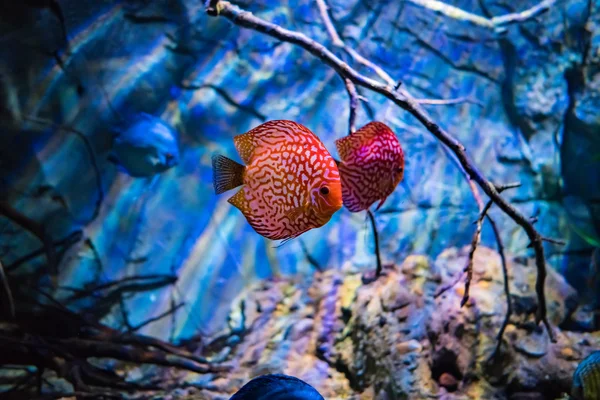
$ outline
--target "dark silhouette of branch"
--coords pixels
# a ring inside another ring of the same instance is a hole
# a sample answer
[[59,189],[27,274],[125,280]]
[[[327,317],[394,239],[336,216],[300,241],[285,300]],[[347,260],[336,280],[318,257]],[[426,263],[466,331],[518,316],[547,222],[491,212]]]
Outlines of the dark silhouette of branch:
[[218,86],[211,84],[203,84],[181,83],[180,86],[183,89],[190,90],[211,89],[218,93],[227,103],[237,108],[254,116],[262,121],[266,121],[267,117],[254,108],[250,106],[239,103],[235,100],[223,89]]
[[474,254],[480,241],[481,232],[482,228],[482,222],[493,202],[489,201],[488,202],[483,209],[480,214],[476,222],[476,229],[472,240],[467,263],[463,271],[467,273],[467,277],[465,281],[465,285],[464,294],[460,304],[461,308],[466,304],[469,298],[469,293],[473,270],[473,264]]
[[302,250],[309,263],[318,271],[321,272],[324,270],[320,263],[311,255],[310,254],[304,242],[301,238],[299,238],[299,242]]
[[[325,0],[315,0],[319,9],[321,17],[325,25],[327,31],[332,40],[334,46],[341,48],[354,60],[372,70],[389,85],[399,86],[402,82],[397,82],[382,68],[360,54],[351,47],[347,46],[338,33],[329,14],[327,5]],[[458,104],[470,101],[470,97],[463,97],[455,99],[414,99],[417,103],[429,105],[449,105]],[[353,83],[349,80],[345,79],[347,89],[352,102],[354,98],[348,85],[348,82]],[[352,104],[351,111],[352,113]]]
[[498,354],[502,341],[503,335],[512,315],[512,305],[508,273],[507,263],[504,251],[504,246],[496,224],[494,219],[488,215],[485,215],[490,223],[495,234],[497,244],[497,248],[501,258],[502,267],[504,282],[504,289],[507,305],[507,309],[505,317],[497,336],[497,343],[494,351],[491,356],[492,359]]
[[[45,247],[40,249],[36,250],[29,254],[18,259],[11,264],[6,266],[6,272],[12,272],[20,266],[29,261],[36,258],[45,253]],[[60,240],[53,243],[54,248],[64,247],[63,251],[76,243],[83,237],[83,233],[80,229],[70,234],[66,237]]]
[[352,81],[348,79],[344,79],[345,86],[349,96],[349,127],[348,132],[349,130],[349,135],[356,131],[356,110],[359,104],[359,100],[362,100],[358,94],[356,87]]
[[47,259],[51,275],[56,276],[58,272],[57,269],[57,258],[56,253],[52,239],[44,226],[26,216],[6,202],[0,200],[0,215],[2,215],[34,235],[42,242]]
[[[99,214],[101,205],[104,200],[105,194],[102,184],[102,180],[99,166],[98,165],[96,155],[90,142],[86,135],[75,129],[65,126],[57,124],[49,120],[31,117],[24,117],[26,121],[43,125],[50,126],[54,129],[63,131],[74,134],[81,140],[85,147],[93,169],[95,174],[96,184],[98,192],[98,196],[93,214],[88,222],[92,222]],[[112,106],[109,101],[109,105],[112,110]]]
[[367,210],[367,214],[370,220],[373,232],[374,237],[375,249],[377,263],[375,276],[376,278],[380,276],[382,271],[382,267],[380,255],[379,241],[375,218],[371,210]]
[[301,33],[285,29],[276,24],[264,20],[255,16],[251,13],[244,11],[228,2],[216,0],[210,0],[206,10],[209,15],[216,16],[222,16],[239,26],[255,30],[283,41],[298,45],[320,59],[324,63],[334,69],[342,79],[348,79],[356,85],[364,87],[386,97],[415,117],[431,133],[444,144],[451,149],[470,178],[475,180],[492,201],[498,205],[501,210],[523,228],[533,245],[536,260],[537,278],[535,287],[538,300],[538,306],[535,319],[538,325],[542,321],[552,336],[547,319],[547,308],[544,290],[546,275],[546,268],[542,237],[528,218],[502,197],[496,188],[475,165],[468,155],[465,146],[439,126],[404,87],[400,86],[397,90],[387,82],[382,84],[359,73],[344,62],[324,46]]
[[185,305],[185,303],[183,302],[173,306],[168,310],[155,317],[149,319],[139,324],[134,326],[129,329],[129,332],[135,332],[145,327],[146,326],[158,321],[164,318],[173,314],[179,309]]
[[[471,247],[469,252],[467,264],[463,270],[468,274],[465,282],[465,289],[463,297],[461,301],[461,308],[465,305],[469,298],[469,291],[472,278],[474,254],[478,245],[479,245],[483,221],[493,203],[490,199],[481,210],[478,218],[475,223],[476,225],[476,229],[471,243]],[[512,183],[507,185],[497,186],[496,187],[499,193],[511,188],[515,188],[520,186],[520,183]],[[496,240],[501,240],[498,236]]]

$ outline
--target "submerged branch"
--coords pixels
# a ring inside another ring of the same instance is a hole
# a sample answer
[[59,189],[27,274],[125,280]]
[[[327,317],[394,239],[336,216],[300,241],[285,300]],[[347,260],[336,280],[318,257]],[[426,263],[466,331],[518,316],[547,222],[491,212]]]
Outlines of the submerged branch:
[[489,18],[481,16],[468,12],[456,7],[437,0],[408,0],[412,3],[447,16],[454,19],[468,22],[472,24],[493,30],[499,33],[505,30],[507,25],[524,22],[530,19],[534,18],[547,11],[553,6],[556,0],[545,0],[532,8],[516,13],[512,13],[500,16]]
[[89,159],[95,174],[96,185],[98,194],[93,214],[88,222],[92,222],[99,215],[101,206],[104,200],[105,195],[102,183],[102,178],[99,166],[98,165],[96,154],[90,141],[86,135],[79,131],[70,127],[57,124],[49,120],[32,117],[25,117],[24,119],[29,122],[44,125],[51,126],[52,128],[74,134],[81,140],[88,154]]
[[405,88],[401,86],[396,90],[394,82],[381,83],[359,73],[344,62],[323,45],[301,33],[285,29],[278,25],[262,19],[226,1],[209,0],[206,10],[208,14],[214,16],[222,16],[239,26],[251,29],[266,34],[279,40],[298,45],[320,59],[324,63],[334,69],[342,79],[348,79],[355,84],[380,94],[391,100],[397,105],[411,114],[422,123],[424,127],[445,145],[449,147],[456,156],[467,174],[471,179],[475,180],[492,201],[498,205],[501,210],[523,228],[533,245],[535,253],[537,271],[536,292],[538,299],[538,307],[536,315],[536,323],[543,322],[548,329],[546,300],[544,290],[546,275],[546,268],[542,237],[528,218],[502,197],[496,188],[475,165],[468,155],[465,146],[437,124]]
[[377,266],[375,276],[376,278],[380,276],[382,271],[382,267],[380,255],[379,241],[375,218],[372,212],[368,209],[367,210],[367,214],[370,220],[372,227],[374,238],[376,258],[377,262]]
[[51,274],[55,276],[57,275],[57,266],[58,262],[56,253],[52,239],[43,225],[26,216],[14,208],[6,202],[0,200],[0,215],[2,215],[31,233],[38,238],[43,245]]
[[349,96],[349,134],[355,133],[356,129],[356,110],[359,104],[359,100],[362,100],[358,94],[356,87],[352,81],[348,79],[343,79]]
[[488,215],[486,217],[490,223],[495,234],[497,244],[497,248],[501,258],[504,282],[504,289],[507,305],[507,311],[502,325],[497,336],[497,343],[494,351],[492,354],[491,358],[494,358],[498,353],[503,339],[503,335],[512,315],[512,306],[508,272],[507,263],[504,251],[504,246],[497,226],[494,219]]
[[212,89],[224,99],[230,105],[250,114],[254,116],[262,121],[266,121],[267,117],[251,106],[242,104],[238,102],[229,95],[225,90],[220,87],[216,85],[210,84],[203,84],[181,83],[180,86],[182,89],[189,90]]

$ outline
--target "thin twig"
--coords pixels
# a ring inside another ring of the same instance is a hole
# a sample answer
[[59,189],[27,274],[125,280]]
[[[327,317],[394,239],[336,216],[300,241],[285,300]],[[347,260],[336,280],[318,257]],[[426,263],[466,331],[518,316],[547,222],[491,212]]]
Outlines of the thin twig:
[[450,99],[424,99],[422,98],[418,99],[418,102],[423,105],[454,105],[458,104],[469,103],[477,105],[483,108],[483,103],[477,100],[473,100],[470,96],[463,96],[458,98]]
[[102,183],[102,179],[95,152],[91,143],[87,136],[81,132],[71,127],[60,125],[46,119],[31,117],[25,117],[24,120],[34,123],[49,126],[57,130],[61,130],[70,133],[75,134],[83,143],[95,174],[96,185],[98,194],[93,214],[88,222],[92,222],[99,214],[101,205],[104,200],[105,195]]
[[57,258],[56,253],[52,239],[43,225],[26,216],[4,201],[0,201],[0,215],[4,215],[7,218],[31,233],[38,238],[43,245],[47,259],[51,275],[56,276],[58,272],[57,269]]
[[408,0],[412,3],[442,14],[454,19],[469,22],[475,25],[501,32],[507,26],[512,24],[524,22],[530,19],[534,18],[547,11],[553,6],[556,0],[546,0],[531,8],[521,12],[508,14],[491,18],[488,18],[471,13],[437,0]]
[[376,278],[380,276],[382,271],[382,267],[380,255],[379,241],[375,218],[371,210],[367,209],[367,214],[370,220],[372,227],[374,238],[375,249],[377,264],[376,271],[376,275],[375,273]]
[[299,242],[302,250],[309,263],[318,271],[321,272],[324,270],[320,263],[310,254],[304,242],[301,238],[299,238]]
[[501,327],[497,335],[497,343],[494,351],[492,354],[491,358],[494,358],[498,353],[503,339],[503,335],[512,315],[512,306],[508,273],[507,263],[504,251],[504,246],[497,226],[494,220],[490,215],[485,215],[490,223],[495,234],[498,251],[500,255],[502,266],[504,282],[504,289],[507,305],[507,309],[505,317]]
[[[354,49],[346,45],[338,33],[329,14],[327,5],[324,0],[315,0],[319,9],[321,17],[325,25],[327,31],[332,40],[334,46],[342,48],[348,54],[357,62],[371,69],[389,85],[398,86],[403,83],[394,80],[387,72],[371,61],[361,55]],[[418,103],[428,105],[453,105],[471,101],[469,97],[460,97],[462,98],[443,100],[445,99],[415,99]],[[349,79],[345,79],[346,87],[350,96],[351,106],[350,110],[351,112],[350,119],[353,123],[354,114],[352,114],[358,103],[355,96],[352,92],[356,93],[356,89],[352,89],[348,86],[354,84]],[[351,133],[354,132],[354,125],[351,125]],[[355,105],[352,104],[354,101]]]
[[359,104],[360,97],[359,96],[356,87],[352,81],[348,79],[344,79],[344,81],[349,97],[349,135],[356,131],[356,123],[355,125],[356,117],[356,110]]
[[324,46],[301,33],[285,29],[276,24],[264,20],[225,1],[211,0],[207,9],[208,14],[214,16],[222,16],[239,26],[255,30],[280,40],[300,46],[321,60],[335,70],[342,79],[350,79],[353,83],[385,96],[419,120],[427,130],[433,134],[440,141],[451,149],[470,178],[476,181],[489,198],[505,213],[519,225],[523,228],[533,245],[536,260],[537,276],[535,288],[538,299],[538,308],[536,314],[536,323],[543,322],[548,328],[546,300],[544,290],[546,275],[546,266],[542,238],[531,221],[501,196],[495,187],[474,164],[468,155],[463,144],[438,125],[402,85],[397,89],[388,83],[383,84],[359,73],[344,62]]
[[[486,216],[493,202],[490,199],[481,210],[476,223],[476,229],[471,243],[471,247],[469,252],[467,264],[464,270],[467,274],[465,282],[465,289],[463,297],[461,301],[461,308],[465,305],[469,298],[469,292],[472,279],[474,254],[476,249],[480,242],[483,220]],[[498,189],[499,193],[501,193],[505,190],[518,187],[522,184],[517,182],[504,185],[495,185]],[[496,230],[495,232],[496,240],[501,240]]]
[[[326,26],[328,32],[332,39],[334,46],[341,48],[357,62],[372,70],[390,86],[396,86],[396,81],[391,76],[380,67],[361,55],[357,51],[346,45],[338,34],[329,15],[327,6],[324,0],[315,0],[319,8],[321,16]],[[224,4],[226,2],[219,2]]]
[[[11,264],[6,266],[6,271],[11,272],[18,268],[20,266],[27,262],[40,256],[41,255],[45,254],[45,248],[40,248],[18,259]],[[80,229],[70,234],[66,237],[60,240],[53,243],[53,245],[55,248],[63,246],[64,247],[63,251],[78,242],[83,237],[83,233]]]
[[479,216],[476,222],[476,229],[472,239],[470,250],[468,255],[468,259],[467,264],[464,269],[467,275],[465,282],[465,287],[463,297],[459,306],[463,307],[467,302],[469,298],[470,286],[472,279],[473,270],[474,254],[477,248],[480,241],[481,232],[482,228],[482,223],[487,213],[493,202],[490,200],[484,207]]
[[223,89],[216,85],[212,84],[201,84],[183,83],[178,84],[182,89],[189,90],[212,89],[217,93],[229,104],[254,116],[262,121],[266,121],[267,117],[251,106],[242,104],[238,102],[230,95]]
[[183,302],[173,306],[168,310],[162,313],[155,317],[153,317],[137,325],[130,328],[128,332],[135,332],[139,330],[148,325],[158,321],[172,314],[173,314],[179,309],[185,305],[185,303]]

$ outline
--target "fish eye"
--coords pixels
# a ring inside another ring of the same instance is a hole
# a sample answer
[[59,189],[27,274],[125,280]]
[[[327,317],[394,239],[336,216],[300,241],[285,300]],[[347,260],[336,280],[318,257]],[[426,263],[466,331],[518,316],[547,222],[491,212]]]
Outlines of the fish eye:
[[330,192],[328,187],[325,186],[320,188],[320,193],[323,195],[328,195],[329,193]]
[[174,158],[173,154],[169,153],[166,153],[165,156],[167,160],[168,161]]
[[403,172],[403,167],[398,167],[397,169],[396,167],[396,172],[399,173]]

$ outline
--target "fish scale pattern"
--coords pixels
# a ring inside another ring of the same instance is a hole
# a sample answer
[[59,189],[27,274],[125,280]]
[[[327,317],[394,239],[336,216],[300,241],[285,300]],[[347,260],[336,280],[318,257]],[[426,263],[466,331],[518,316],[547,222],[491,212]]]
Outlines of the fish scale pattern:
[[[274,120],[261,125],[244,134],[234,138],[234,143],[240,155],[248,164],[244,179],[245,186],[229,201],[243,212],[251,226],[261,235],[274,240],[294,238],[309,230],[324,225],[341,206],[341,187],[339,173],[334,160],[319,139],[307,128],[292,121]],[[326,194],[321,193],[321,188],[327,188]]]
[[400,182],[404,173],[404,153],[396,136],[385,124],[378,122],[371,122],[363,127],[353,134],[335,142],[342,160],[339,167],[342,181],[342,192],[344,205],[352,212],[357,212],[367,209],[376,201],[380,200],[379,208]]

